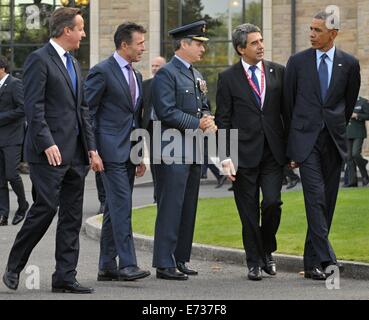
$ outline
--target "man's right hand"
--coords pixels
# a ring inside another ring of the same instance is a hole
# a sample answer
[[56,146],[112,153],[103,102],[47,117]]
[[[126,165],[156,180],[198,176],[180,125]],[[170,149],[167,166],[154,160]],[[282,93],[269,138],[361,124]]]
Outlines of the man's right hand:
[[230,181],[234,182],[236,179],[236,171],[234,167],[234,165],[231,159],[227,159],[223,161],[222,160],[222,165],[223,173]]
[[49,164],[50,165],[54,166],[58,166],[61,165],[62,161],[62,158],[59,150],[57,145],[53,145],[51,146],[45,150],[44,151],[47,157]]
[[295,169],[299,167],[300,165],[300,164],[292,160],[288,163],[288,167],[291,169]]

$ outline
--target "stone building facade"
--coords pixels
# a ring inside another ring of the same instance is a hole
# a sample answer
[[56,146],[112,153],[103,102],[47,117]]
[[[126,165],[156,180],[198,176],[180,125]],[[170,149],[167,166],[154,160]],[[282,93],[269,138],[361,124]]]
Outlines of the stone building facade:
[[[267,58],[280,63],[285,64],[293,51],[298,52],[310,46],[309,39],[309,26],[312,16],[329,5],[334,4],[340,8],[341,28],[336,43],[338,47],[354,55],[360,60],[362,73],[362,84],[360,94],[369,99],[369,0],[335,0],[333,4],[330,0],[263,0],[263,27]],[[90,0],[90,32],[91,36],[90,59],[92,65],[109,56],[114,48],[113,35],[116,28],[122,21],[134,21],[143,25],[147,28],[146,41],[147,50],[142,60],[137,66],[143,74],[145,78],[150,77],[150,59],[160,54],[161,0]],[[365,151],[369,154],[369,144],[365,144]]]

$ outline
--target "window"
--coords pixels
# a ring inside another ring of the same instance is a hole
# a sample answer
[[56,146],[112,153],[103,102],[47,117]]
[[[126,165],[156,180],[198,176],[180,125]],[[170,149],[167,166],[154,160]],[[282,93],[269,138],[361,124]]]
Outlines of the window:
[[231,35],[233,30],[237,25],[248,22],[262,27],[262,0],[242,0],[238,1],[228,0],[162,0],[162,24],[161,51],[163,56],[169,59],[173,56],[173,51],[171,38],[168,34],[169,30],[194,21],[203,19],[207,21],[207,30],[210,40],[207,45],[207,51],[202,61],[196,66],[203,75],[208,84],[209,93],[208,93],[212,107],[215,106],[216,85],[218,73],[239,60],[239,56],[235,52],[231,40]]
[[[55,9],[61,6],[75,6],[81,8],[85,22],[85,30],[89,30],[89,0],[0,0],[0,54],[7,57],[11,65],[12,74],[18,77],[22,76],[22,68],[25,60],[30,53],[38,48],[42,47],[49,40],[49,26],[48,21],[50,16]],[[84,72],[87,72],[89,67],[89,36],[87,31],[86,33],[87,37],[82,40],[80,49],[74,53],[81,63]]]

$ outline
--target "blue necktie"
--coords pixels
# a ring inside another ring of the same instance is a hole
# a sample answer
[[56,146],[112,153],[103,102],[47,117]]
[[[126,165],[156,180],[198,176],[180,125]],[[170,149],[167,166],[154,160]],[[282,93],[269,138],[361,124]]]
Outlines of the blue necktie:
[[[249,67],[249,69],[252,73],[251,79],[252,81],[255,85],[258,91],[258,93],[257,94],[255,91],[254,94],[255,96],[260,107],[261,105],[261,99],[259,95],[260,92],[260,88],[259,83],[257,77],[255,73],[257,66],[253,65]],[[254,89],[252,90],[254,91]]]
[[328,68],[327,64],[325,60],[328,56],[325,54],[324,53],[321,57],[321,60],[318,71],[319,75],[320,84],[322,100],[325,101],[326,96],[328,89]]
[[75,70],[73,64],[73,62],[71,54],[68,52],[66,52],[65,55],[67,59],[67,63],[66,64],[68,73],[70,77],[72,83],[73,89],[74,94],[76,94],[77,86],[77,78]]

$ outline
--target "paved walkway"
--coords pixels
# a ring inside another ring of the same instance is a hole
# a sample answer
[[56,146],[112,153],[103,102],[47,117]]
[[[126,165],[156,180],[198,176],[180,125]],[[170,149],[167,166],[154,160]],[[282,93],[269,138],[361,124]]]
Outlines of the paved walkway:
[[[281,272],[275,277],[267,277],[259,282],[251,282],[246,279],[246,268],[240,265],[196,260],[191,260],[191,265],[199,270],[199,275],[183,282],[157,280],[154,275],[148,278],[134,282],[96,282],[99,243],[81,234],[81,247],[77,279],[83,284],[94,287],[97,291],[92,295],[51,294],[50,290],[51,284],[51,277],[54,267],[54,247],[56,224],[56,218],[50,229],[35,249],[28,264],[38,266],[40,271],[40,290],[30,290],[26,288],[27,275],[24,271],[21,275],[20,287],[16,292],[10,291],[0,282],[0,300],[33,299],[95,299],[99,300],[110,299],[133,300],[156,299],[235,299],[319,299],[369,299],[369,281],[363,281],[348,279],[340,279],[340,290],[328,290],[323,282],[318,282],[305,279],[297,273],[287,273]],[[0,227],[0,273],[2,274],[6,264],[7,257],[15,236],[20,226]],[[98,203],[93,174],[90,173],[87,179],[84,208],[84,219],[94,215],[98,207]],[[136,186],[134,194],[134,206],[146,205],[152,202],[152,187],[148,185]],[[226,186],[220,189],[214,189],[215,184],[202,184],[201,189],[201,197],[223,197],[227,195],[231,195]],[[140,266],[155,272],[151,267],[152,252],[138,250],[137,255]],[[31,187],[28,177],[23,175],[28,199],[31,199],[30,191]],[[11,220],[15,207],[15,199],[12,193],[11,198],[12,207]],[[149,175],[145,175],[140,181],[149,181]]]

